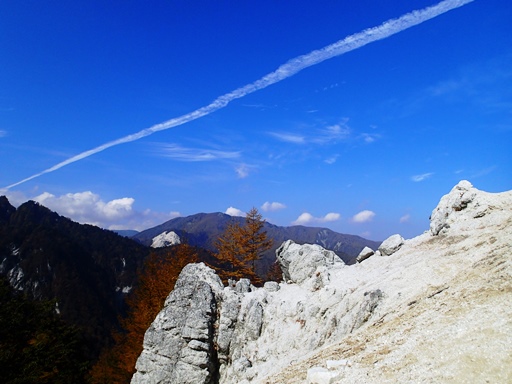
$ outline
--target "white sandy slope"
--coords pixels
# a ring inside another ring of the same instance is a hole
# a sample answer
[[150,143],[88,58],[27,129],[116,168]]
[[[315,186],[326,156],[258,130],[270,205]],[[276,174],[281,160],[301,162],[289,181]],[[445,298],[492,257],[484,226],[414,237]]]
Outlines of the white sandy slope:
[[[276,384],[308,382],[307,371],[313,367],[326,367],[328,360],[344,360],[345,366],[335,371],[333,383],[512,383],[512,191],[496,194],[479,191],[466,182],[460,182],[440,203],[433,213],[433,220],[444,220],[446,224],[435,237],[430,231],[413,239],[407,240],[400,250],[390,256],[373,256],[359,264],[330,271],[330,282],[317,293],[294,284],[282,284],[281,290],[267,297],[267,313],[272,316],[272,308],[281,311],[288,307],[291,312],[288,317],[297,319],[297,307],[309,309],[316,305],[328,305],[329,301],[325,296],[342,292],[343,300],[352,305],[367,292],[381,290],[384,296],[366,323],[341,337],[334,335],[319,348],[313,349],[299,343],[305,337],[297,327],[308,329],[308,324],[291,324],[278,330],[264,329],[254,353],[261,356],[268,347],[265,343],[281,342],[284,348],[293,348],[292,338],[297,338],[297,351],[289,350],[278,360],[259,361],[257,365],[258,375],[250,382]],[[323,302],[319,303],[319,293],[324,295]],[[273,298],[282,302],[277,306]],[[433,223],[439,231],[439,223]]]

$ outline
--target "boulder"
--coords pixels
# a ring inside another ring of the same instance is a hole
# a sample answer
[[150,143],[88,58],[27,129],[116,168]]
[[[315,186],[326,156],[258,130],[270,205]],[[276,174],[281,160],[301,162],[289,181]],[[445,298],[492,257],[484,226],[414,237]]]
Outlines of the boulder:
[[279,284],[277,282],[271,281],[269,281],[264,283],[264,289],[268,291],[269,292],[277,292],[280,288]]
[[342,376],[341,372],[331,370],[321,367],[314,367],[307,370],[307,384],[329,384],[338,383]]
[[291,240],[286,240],[276,251],[276,256],[282,270],[284,278],[288,281],[300,284],[313,276],[319,267],[326,267],[331,268],[335,266],[344,266],[345,264],[335,252],[325,249],[319,245],[315,244],[307,244],[301,245],[297,244]]
[[366,246],[363,249],[356,258],[356,261],[360,263],[361,262],[365,260],[375,254],[375,251],[370,248]]
[[381,256],[389,256],[391,255],[400,249],[405,242],[404,238],[400,235],[399,234],[395,234],[386,239],[379,247],[379,249]]

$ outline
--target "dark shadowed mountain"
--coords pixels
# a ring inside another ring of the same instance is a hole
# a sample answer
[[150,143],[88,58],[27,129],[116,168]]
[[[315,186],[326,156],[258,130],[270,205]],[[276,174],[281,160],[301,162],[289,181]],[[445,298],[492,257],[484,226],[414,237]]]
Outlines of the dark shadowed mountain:
[[[269,223],[265,223],[264,229],[269,237],[273,239],[274,243],[273,247],[265,253],[259,270],[266,270],[275,260],[275,250],[286,240],[292,240],[300,244],[308,243],[313,244],[318,244],[325,248],[335,252],[348,264],[352,264],[359,253],[366,245],[376,250],[380,243],[357,236],[338,233],[326,228],[309,227],[301,226],[280,227]],[[153,238],[166,231],[173,231],[189,244],[215,251],[214,243],[230,222],[244,223],[245,217],[235,217],[221,213],[201,213],[189,216],[175,218],[155,227],[141,232],[132,238],[147,246],[151,245]]]
[[94,226],[78,224],[32,201],[26,202],[16,209],[8,201],[6,197],[0,196],[0,274],[6,277],[12,287],[33,299],[48,300],[55,300],[55,311],[61,315],[63,320],[78,327],[88,341],[91,355],[95,355],[110,338],[110,331],[117,321],[117,316],[122,308],[123,298],[135,283],[138,269],[149,252],[148,248],[130,239]]
[[127,237],[132,237],[139,233],[139,231],[135,230],[114,230],[112,231],[122,236]]

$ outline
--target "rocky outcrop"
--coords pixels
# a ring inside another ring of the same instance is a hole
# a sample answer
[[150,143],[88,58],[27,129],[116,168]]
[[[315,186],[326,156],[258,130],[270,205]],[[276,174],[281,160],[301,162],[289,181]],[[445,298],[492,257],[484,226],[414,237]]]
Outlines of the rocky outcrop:
[[288,361],[301,355],[301,346],[313,350],[333,338],[338,338],[356,329],[369,320],[384,295],[380,290],[365,291],[344,302],[342,298],[349,293],[330,286],[331,274],[340,269],[348,268],[334,252],[328,251],[317,245],[298,245],[290,241],[281,246],[277,254],[288,283],[267,282],[263,288],[256,288],[245,278],[224,288],[214,271],[203,264],[189,264],[181,273],[175,288],[166,300],[165,306],[146,333],[144,341],[144,349],[138,360],[132,383],[194,383],[233,382],[242,383],[262,378],[261,373],[273,368],[275,361]]
[[322,270],[326,270],[332,267],[344,265],[344,263],[337,254],[332,251],[327,250],[316,244],[308,244],[300,245],[295,243],[291,240],[286,240],[276,251],[276,256],[286,281],[291,281],[300,284],[309,279],[318,268],[322,268]]
[[432,231],[406,241],[394,235],[376,253],[387,257],[369,257],[362,263],[348,266],[321,247],[284,242],[276,253],[286,281],[280,284],[269,282],[262,288],[254,288],[247,279],[223,287],[214,271],[201,264],[188,265],[183,271],[164,308],[147,332],[133,383],[328,383],[354,383],[364,378],[364,383],[402,382],[510,382],[512,373],[510,357],[512,353],[512,309],[510,305],[512,286],[512,193],[490,194],[476,190],[467,182],[460,182],[448,195],[444,196],[432,214]]
[[151,248],[160,248],[172,245],[181,244],[181,242],[180,238],[175,232],[171,231],[165,231],[159,235],[155,236],[152,240]]
[[166,300],[164,309],[160,312],[146,333],[144,341],[144,349],[137,362],[136,367],[137,371],[132,379],[132,383],[216,383],[217,359],[213,343],[214,329],[219,295],[223,288],[221,280],[212,270],[202,264],[188,264],[182,271],[174,289]]

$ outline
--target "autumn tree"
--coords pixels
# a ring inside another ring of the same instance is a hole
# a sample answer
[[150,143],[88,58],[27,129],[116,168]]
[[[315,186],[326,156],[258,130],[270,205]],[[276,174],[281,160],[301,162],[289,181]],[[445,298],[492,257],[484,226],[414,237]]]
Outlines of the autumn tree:
[[91,371],[91,382],[96,384],[103,383],[129,383],[135,370],[135,363],[143,348],[143,340],[145,332],[163,307],[165,300],[169,293],[173,289],[179,275],[184,266],[197,261],[197,253],[192,246],[185,244],[180,244],[164,250],[154,250],[147,259],[141,272],[137,286],[127,299],[128,309],[127,316],[120,319],[121,330],[113,333],[115,345],[102,353],[98,362]]
[[261,215],[256,208],[253,207],[246,215],[245,224],[241,229],[241,235],[242,255],[244,262],[249,263],[253,273],[256,273],[255,269],[256,261],[260,260],[262,253],[272,247],[272,239],[267,238],[267,233],[263,229],[265,222]]
[[263,252],[271,248],[272,244],[272,240],[267,237],[267,233],[263,229],[265,222],[261,215],[256,208],[252,208],[246,215],[245,221],[242,226],[237,222],[230,223],[226,228],[222,235],[218,238],[215,244],[218,251],[217,257],[221,261],[228,262],[231,273],[227,277],[238,279],[242,277],[247,277],[256,283],[260,283],[261,281],[256,272],[256,262],[260,259]]

